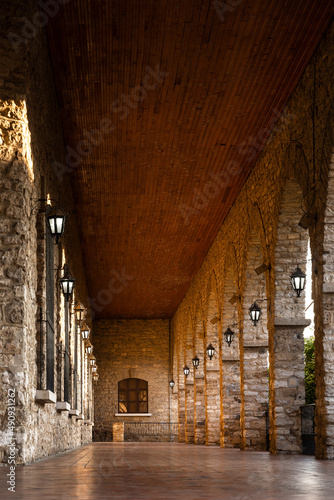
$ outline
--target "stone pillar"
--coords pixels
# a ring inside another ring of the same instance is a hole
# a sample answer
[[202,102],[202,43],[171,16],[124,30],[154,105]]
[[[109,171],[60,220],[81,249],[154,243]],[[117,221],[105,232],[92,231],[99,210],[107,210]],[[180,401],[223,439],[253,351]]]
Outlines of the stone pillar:
[[114,422],[113,425],[113,441],[116,442],[123,442],[124,440],[124,422]]
[[224,411],[223,424],[224,428],[223,445],[225,447],[240,447],[240,405],[241,401],[240,396],[240,362],[238,357],[233,353],[230,354],[224,353],[222,360],[223,362],[223,405]]
[[[186,443],[194,443],[194,379],[190,380],[186,380],[185,386],[186,402],[186,435],[185,437]],[[190,370],[193,369],[189,366]]]
[[195,437],[194,439],[196,444],[205,444],[205,386],[204,373],[196,373],[195,376]]
[[267,445],[266,432],[266,412],[268,408],[268,383],[267,352],[268,342],[264,341],[262,347],[259,341],[244,343],[244,401],[245,427],[244,431],[245,437],[245,449],[264,451]]
[[179,385],[178,392],[178,441],[181,442],[185,442],[185,390],[184,386]]
[[301,427],[301,415],[300,408],[305,402],[304,359],[304,341],[303,334],[304,328],[310,324],[310,320],[306,319],[288,318],[275,318],[274,347],[274,368],[275,406],[276,418],[274,422],[276,438],[276,449],[278,453],[302,453]]
[[[206,441],[206,445],[220,445],[220,370],[219,366],[210,366],[210,361],[207,360],[206,369],[206,424],[207,422]],[[216,358],[218,355],[216,352],[215,354]]]

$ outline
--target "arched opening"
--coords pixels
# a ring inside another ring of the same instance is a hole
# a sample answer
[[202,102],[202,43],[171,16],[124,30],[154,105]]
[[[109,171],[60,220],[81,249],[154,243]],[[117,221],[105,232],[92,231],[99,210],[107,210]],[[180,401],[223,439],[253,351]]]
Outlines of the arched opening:
[[220,362],[221,352],[219,338],[219,327],[218,329],[220,315],[217,300],[217,290],[215,277],[211,276],[209,287],[206,330],[207,335],[206,339],[207,345],[211,345],[215,350],[214,354],[211,360],[207,357],[206,362],[206,445],[219,445],[221,433],[220,424]]
[[[268,410],[268,397],[269,393],[268,376],[268,342],[266,284],[265,273],[257,274],[256,270],[264,261],[261,250],[261,239],[255,231],[251,235],[246,261],[244,297],[243,304],[243,373],[244,411],[243,448],[263,451],[267,449],[266,415]],[[250,308],[255,304],[261,309],[258,321],[252,321],[250,315]]]
[[205,349],[205,330],[203,320],[203,315],[201,301],[199,297],[197,301],[196,311],[195,334],[195,353],[199,359],[199,365],[195,374],[195,444],[205,444],[206,415],[205,404],[205,368],[206,364]]
[[303,197],[301,189],[295,179],[288,179],[283,192],[277,230],[277,242],[275,252],[275,324],[273,350],[272,356],[273,362],[270,366],[270,376],[274,383],[274,396],[273,400],[275,405],[274,419],[271,423],[271,449],[275,448],[277,452],[286,453],[300,453],[302,449],[300,407],[305,401],[304,362],[304,342],[303,331],[310,321],[305,319],[305,291],[298,297],[291,284],[290,276],[296,270],[297,266],[304,272],[306,271],[308,236],[308,232],[298,225],[304,214],[302,206]]
[[[224,276],[223,304],[222,327],[222,383],[223,405],[223,417],[222,428],[223,432],[222,445],[225,447],[240,447],[240,418],[241,404],[240,381],[240,351],[239,346],[238,313],[237,308],[239,297],[239,292],[237,266],[234,248],[230,246],[225,259]],[[226,342],[224,334],[229,327],[234,333],[234,337],[230,347]]]
[[118,382],[118,413],[148,413],[148,382],[142,379],[134,378],[128,378]]

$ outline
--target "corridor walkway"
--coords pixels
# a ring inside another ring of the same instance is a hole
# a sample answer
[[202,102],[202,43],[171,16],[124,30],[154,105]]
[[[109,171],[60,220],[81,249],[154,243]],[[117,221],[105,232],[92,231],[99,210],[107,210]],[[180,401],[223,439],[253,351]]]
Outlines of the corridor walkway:
[[242,452],[238,450],[170,443],[93,443],[71,452],[64,453],[54,458],[43,460],[32,465],[16,467],[16,493],[7,492],[6,479],[7,467],[0,467],[0,499],[39,500],[65,500],[74,499],[87,500],[122,499],[183,499],[270,500],[274,499],[327,500],[334,499],[334,461],[316,461],[313,457],[297,456],[273,456],[260,452]]

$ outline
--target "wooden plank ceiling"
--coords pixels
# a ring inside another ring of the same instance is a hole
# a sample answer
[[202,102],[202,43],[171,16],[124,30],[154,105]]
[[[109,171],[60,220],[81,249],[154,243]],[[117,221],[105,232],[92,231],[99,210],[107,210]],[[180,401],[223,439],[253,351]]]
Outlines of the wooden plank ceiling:
[[[70,0],[48,24],[48,35],[62,117],[66,143],[78,152],[87,131],[100,128],[101,120],[109,118],[115,129],[104,135],[71,173],[77,209],[90,297],[97,300],[99,318],[163,318],[172,316],[182,300],[256,159],[255,155],[245,153],[244,141],[251,137],[255,140],[285,106],[333,15],[333,0],[245,0],[220,2],[220,13],[209,0]],[[205,193],[213,175],[226,170],[230,161],[235,161],[240,173],[231,177],[202,205],[195,193]],[[101,291],[121,284],[111,281],[117,271],[132,277],[119,293],[107,294]],[[155,88],[141,94],[136,86],[154,86],[147,67],[167,73],[164,79],[159,79]],[[134,102],[134,95],[141,96],[141,102]]]

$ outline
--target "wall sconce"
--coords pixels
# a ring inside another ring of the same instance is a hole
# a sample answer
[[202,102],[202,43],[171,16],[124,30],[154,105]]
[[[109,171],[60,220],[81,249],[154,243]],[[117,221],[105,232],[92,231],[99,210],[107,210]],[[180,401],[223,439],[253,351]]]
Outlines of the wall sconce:
[[82,324],[81,332],[83,340],[87,340],[89,336],[90,332],[90,330],[86,324],[84,324],[83,326]]
[[93,366],[94,366],[96,362],[96,358],[93,356],[92,356],[89,361],[90,361],[90,365]]
[[94,373],[94,375],[97,371],[97,366],[95,365],[93,366],[92,367],[92,373]]
[[234,332],[228,327],[226,331],[224,333],[225,339],[229,347],[230,347],[231,344],[233,340],[234,334]]
[[94,373],[93,376],[94,383],[95,382],[97,382],[99,378],[99,374],[98,373]]
[[84,320],[86,309],[81,302],[78,302],[75,307],[74,310],[78,324],[81,326]]
[[175,384],[174,380],[172,380],[174,379],[170,380],[169,384],[171,388],[173,388]]
[[56,244],[58,244],[59,239],[64,233],[65,228],[66,216],[65,212],[58,206],[52,208],[50,212],[46,214],[47,223],[51,234],[55,239]]
[[190,370],[188,366],[186,365],[183,370],[186,377],[187,378],[190,372]]
[[88,342],[85,348],[86,352],[88,355],[92,354],[93,350],[93,347],[91,343],[89,342]]
[[212,358],[215,352],[215,348],[213,347],[211,343],[210,343],[206,350],[207,353],[210,360],[212,360]]
[[64,272],[63,276],[59,280],[60,287],[64,296],[66,301],[69,301],[73,292],[73,291],[75,284],[75,279],[71,274],[69,271],[67,264],[65,264],[64,267]]
[[193,365],[195,368],[196,369],[197,369],[199,365],[199,361],[200,361],[198,357],[197,358],[197,354],[192,360]]
[[259,321],[261,314],[261,309],[258,305],[256,301],[250,306],[249,310],[249,314],[252,322],[253,322],[254,326],[256,326],[258,321]]
[[293,288],[296,292],[297,293],[297,297],[300,297],[301,291],[304,290],[305,285],[306,281],[306,277],[305,273],[303,273],[299,267],[298,265],[297,267],[290,277],[291,279],[291,283]]

